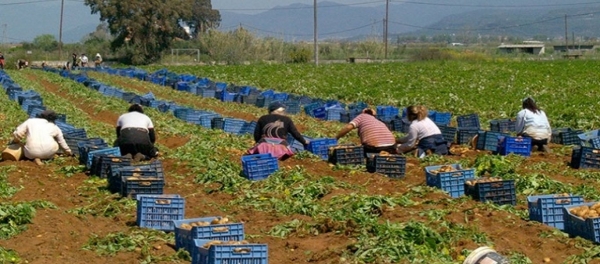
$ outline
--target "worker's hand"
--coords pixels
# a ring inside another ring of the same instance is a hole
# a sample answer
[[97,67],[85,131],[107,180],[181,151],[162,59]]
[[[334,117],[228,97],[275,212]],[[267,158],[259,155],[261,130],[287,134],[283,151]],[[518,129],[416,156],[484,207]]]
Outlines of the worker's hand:
[[66,152],[65,150],[65,154],[68,156],[73,156],[73,154],[71,150],[67,150]]
[[12,143],[20,143],[21,141],[19,138],[15,137],[14,137],[12,141]]

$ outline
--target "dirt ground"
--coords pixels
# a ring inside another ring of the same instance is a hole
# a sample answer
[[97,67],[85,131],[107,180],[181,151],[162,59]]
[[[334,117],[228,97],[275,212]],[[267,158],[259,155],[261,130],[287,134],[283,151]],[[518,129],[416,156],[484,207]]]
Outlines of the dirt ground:
[[[0,246],[14,250],[29,263],[139,263],[136,252],[120,253],[112,257],[103,257],[82,248],[92,234],[103,235],[113,232],[127,231],[135,220],[135,211],[113,218],[88,216],[80,218],[66,211],[84,205],[86,200],[79,188],[88,176],[80,172],[68,178],[55,173],[61,166],[78,164],[74,157],[64,165],[50,163],[40,167],[31,162],[23,161],[15,162],[3,161],[0,166],[16,165],[20,170],[10,173],[9,180],[12,185],[24,187],[9,201],[47,200],[57,205],[58,209],[40,209],[26,231],[8,240],[0,240]],[[543,263],[543,258],[550,258],[552,263],[562,263],[570,255],[583,253],[583,249],[577,248],[568,241],[539,237],[542,232],[551,232],[552,228],[537,223],[524,220],[503,211],[473,210],[478,202],[468,200],[461,204],[459,212],[448,215],[447,220],[471,226],[475,226],[494,241],[497,251],[507,253],[513,251],[522,252],[535,263]],[[297,215],[282,217],[258,211],[242,210],[223,212],[215,205],[224,204],[233,199],[231,195],[219,193],[206,194],[199,186],[170,176],[171,174],[184,175],[190,172],[188,167],[166,158],[163,162],[167,183],[164,193],[177,193],[186,199],[186,219],[211,215],[229,215],[235,220],[245,222],[246,234],[255,235],[262,234],[272,226],[294,219],[309,219],[305,216]],[[326,232],[315,236],[298,237],[293,235],[286,239],[282,239],[261,235],[255,241],[269,245],[269,262],[274,264],[297,263],[344,263],[338,256],[353,241],[351,236]],[[367,187],[369,193],[385,195],[405,192],[415,186],[425,186],[424,172],[417,159],[409,158],[405,178],[401,180],[390,179],[381,175],[333,169],[327,162],[316,162],[307,167],[303,161],[291,158],[280,166],[302,165],[312,175],[330,175],[337,180]],[[46,89],[68,99],[96,121],[114,125],[119,113],[107,112],[96,114],[90,105],[78,103],[78,99],[67,93],[60,93],[58,85],[28,75],[31,80],[40,81]],[[151,90],[161,99],[172,100],[169,94],[173,92],[168,88],[145,85],[122,78],[116,77],[122,85],[145,93]],[[431,193],[420,199],[421,204],[409,209],[414,212],[425,209],[442,209],[448,206],[444,201],[449,197],[440,193]],[[382,219],[402,221],[420,218],[417,214],[408,214],[402,207],[383,212]],[[565,163],[565,156],[535,154],[525,162],[534,163],[540,161]],[[188,137],[159,138],[159,143],[171,149],[186,145]],[[224,115],[248,120],[255,119],[252,115],[215,107],[213,111]],[[163,243],[154,249],[159,254],[168,255],[174,253],[174,245]],[[454,254],[458,254],[463,249],[474,249],[480,246],[472,241],[459,241],[463,248],[456,248]],[[582,184],[584,180],[558,175],[547,175],[564,182]],[[204,108],[198,100],[190,99],[188,103]],[[480,152],[472,150],[464,155],[475,157]],[[434,204],[426,201],[442,201]]]

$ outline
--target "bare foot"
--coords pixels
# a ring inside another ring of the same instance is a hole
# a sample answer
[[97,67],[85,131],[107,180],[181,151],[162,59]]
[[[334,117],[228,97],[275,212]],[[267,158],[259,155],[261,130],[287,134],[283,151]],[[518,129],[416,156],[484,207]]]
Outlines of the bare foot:
[[40,160],[42,159],[36,158],[35,157],[34,161],[37,165],[41,166],[45,164]]

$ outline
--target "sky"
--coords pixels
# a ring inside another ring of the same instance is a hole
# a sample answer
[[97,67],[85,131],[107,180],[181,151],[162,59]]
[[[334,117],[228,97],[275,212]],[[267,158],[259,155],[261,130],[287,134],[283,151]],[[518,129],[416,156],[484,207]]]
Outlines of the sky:
[[[263,12],[268,10],[277,6],[285,6],[296,3],[310,5],[314,4],[314,0],[212,0],[213,9],[218,9],[224,11],[239,13],[245,13],[250,14]],[[328,1],[348,5],[352,5],[369,6],[385,4],[386,0],[326,0]],[[325,0],[319,0],[316,2],[322,2]],[[394,1],[398,2],[400,1],[396,0]]]

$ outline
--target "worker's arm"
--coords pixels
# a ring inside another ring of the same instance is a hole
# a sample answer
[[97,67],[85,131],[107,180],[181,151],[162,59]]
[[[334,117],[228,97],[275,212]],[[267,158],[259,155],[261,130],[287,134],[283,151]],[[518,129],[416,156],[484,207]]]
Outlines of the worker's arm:
[[353,124],[349,123],[348,123],[340,130],[336,136],[336,139],[339,139],[343,137],[348,133],[354,129],[355,128]]

